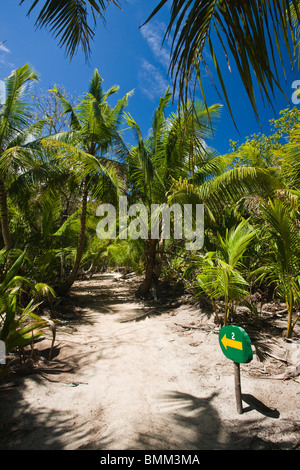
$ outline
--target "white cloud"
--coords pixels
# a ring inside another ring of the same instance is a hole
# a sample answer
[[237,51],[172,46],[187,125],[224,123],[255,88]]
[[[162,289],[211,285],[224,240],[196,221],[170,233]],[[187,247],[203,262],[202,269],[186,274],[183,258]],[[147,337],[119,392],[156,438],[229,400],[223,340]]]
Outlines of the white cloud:
[[6,40],[5,42],[0,42],[0,54],[1,52],[0,59],[0,64],[1,64],[5,67],[11,67],[11,68],[15,65],[10,61],[8,59],[8,54],[11,54],[11,52],[5,45]]
[[143,37],[147,42],[154,56],[162,65],[168,69],[170,60],[170,50],[166,41],[163,46],[163,40],[166,27],[164,23],[156,22],[152,24],[145,24],[141,29],[141,33]]
[[142,62],[138,78],[139,80],[139,86],[143,93],[151,100],[156,100],[164,95],[169,85],[168,81],[159,69],[144,59]]
[[7,53],[11,53],[11,51],[3,44],[5,43],[0,43],[0,51]]
[[139,75],[139,86],[143,93],[147,95],[150,100],[156,100],[164,95],[168,87],[173,91],[172,81],[168,74],[170,64],[171,52],[171,48],[166,38],[164,41],[164,36],[167,28],[164,22],[157,21],[153,21],[144,25],[140,30],[143,37],[147,43],[154,59],[153,61],[154,65],[144,58],[142,60]]

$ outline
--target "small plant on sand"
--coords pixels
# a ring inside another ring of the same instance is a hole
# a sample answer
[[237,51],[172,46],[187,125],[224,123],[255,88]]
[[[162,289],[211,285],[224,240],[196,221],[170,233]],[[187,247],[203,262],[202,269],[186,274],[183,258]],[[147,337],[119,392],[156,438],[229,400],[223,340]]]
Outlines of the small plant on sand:
[[[53,334],[52,349],[55,338],[55,330],[53,327],[53,322],[41,317],[34,312],[42,302],[41,299],[47,296],[56,296],[51,287],[43,283],[34,284],[25,277],[18,275],[24,261],[25,253],[24,251],[17,259],[4,275],[0,287],[0,340],[4,342],[6,353],[16,348],[22,348],[33,343],[38,338],[43,334],[43,329],[51,327]],[[23,294],[30,299],[23,303],[22,298]]]
[[236,303],[246,298],[249,294],[247,281],[243,275],[243,258],[246,250],[255,236],[255,231],[246,221],[242,221],[238,226],[226,231],[224,240],[219,233],[217,235],[218,247],[216,251],[207,253],[203,258],[201,264],[201,271],[196,277],[200,289],[207,294],[211,301],[216,315],[217,321],[219,324],[218,311],[218,303],[222,298],[224,302],[224,326],[229,322],[230,312],[234,311]]

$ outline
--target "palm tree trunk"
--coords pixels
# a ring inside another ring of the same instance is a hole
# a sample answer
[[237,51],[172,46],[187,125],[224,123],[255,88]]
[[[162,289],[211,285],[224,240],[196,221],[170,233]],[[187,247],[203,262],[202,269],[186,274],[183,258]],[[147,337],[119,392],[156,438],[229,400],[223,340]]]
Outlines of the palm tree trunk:
[[7,205],[7,195],[4,184],[3,180],[0,176],[0,200],[1,222],[1,226],[2,234],[4,245],[6,250],[9,250],[12,246],[12,240],[10,231],[9,226],[8,210]]
[[86,224],[87,202],[88,196],[88,180],[86,177],[83,184],[83,188],[81,204],[80,229],[76,257],[75,262],[72,270],[69,276],[64,283],[62,287],[57,290],[61,295],[67,293],[75,281],[77,277],[80,266],[81,261],[84,247],[85,234]]
[[155,271],[156,263],[157,243],[157,239],[148,239],[147,242],[147,257],[146,266],[145,277],[142,283],[139,287],[136,295],[140,297],[145,297],[150,291],[152,287],[154,282],[157,280]]

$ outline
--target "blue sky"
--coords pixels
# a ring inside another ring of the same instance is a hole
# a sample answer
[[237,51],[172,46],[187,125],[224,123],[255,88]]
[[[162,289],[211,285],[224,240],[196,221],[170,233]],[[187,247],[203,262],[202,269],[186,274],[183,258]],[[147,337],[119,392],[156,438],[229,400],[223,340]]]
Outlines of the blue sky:
[[[78,52],[71,62],[66,58],[63,50],[58,47],[57,42],[46,30],[36,31],[34,25],[35,13],[26,18],[27,7],[31,1],[19,6],[19,0],[1,0],[0,43],[5,41],[0,48],[0,88],[3,80],[12,70],[29,62],[41,76],[36,89],[45,91],[55,84],[63,85],[70,95],[80,96],[87,90],[92,73],[96,67],[104,81],[102,88],[106,89],[117,83],[120,87],[117,98],[134,89],[134,93],[130,100],[127,110],[140,126],[145,137],[150,129],[154,110],[170,82],[167,75],[169,59],[169,45],[161,46],[161,42],[168,20],[169,10],[166,6],[161,13],[143,28],[139,28],[156,5],[159,0],[129,0],[121,2],[124,9],[120,10],[112,4],[106,14],[106,26],[100,20],[96,31],[90,59],[87,63],[82,53]],[[241,144],[247,135],[261,131],[269,133],[269,119],[278,117],[278,112],[282,109],[293,105],[291,99],[293,91],[292,86],[293,80],[300,78],[289,73],[286,82],[282,79],[282,86],[288,98],[288,102],[280,93],[276,93],[274,101],[275,115],[268,105],[264,105],[258,94],[259,111],[262,129],[258,125],[238,75],[234,70],[230,73],[225,66],[223,70],[231,104],[239,129],[238,135],[228,112],[224,106],[214,141],[209,143],[220,153],[226,153],[229,149],[229,139],[238,140]],[[205,86],[208,104],[221,103],[220,99],[207,79]],[[131,135],[126,133],[125,138],[131,143]]]

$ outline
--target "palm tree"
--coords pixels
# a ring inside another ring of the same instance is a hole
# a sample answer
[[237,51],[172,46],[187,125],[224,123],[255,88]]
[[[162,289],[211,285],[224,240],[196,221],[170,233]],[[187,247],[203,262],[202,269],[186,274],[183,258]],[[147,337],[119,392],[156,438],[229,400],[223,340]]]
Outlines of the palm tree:
[[[271,105],[275,86],[281,89],[277,62],[279,61],[284,71],[286,67],[282,49],[286,49],[292,68],[294,64],[294,50],[299,44],[299,33],[300,5],[298,0],[264,0],[260,1],[254,0],[199,0],[194,2],[185,0],[172,0],[170,19],[165,35],[165,40],[173,33],[170,67],[170,73],[174,80],[174,91],[178,81],[181,100],[185,97],[194,74],[198,79],[204,102],[206,103],[201,66],[204,68],[204,74],[213,80],[213,74],[205,57],[207,49],[212,60],[214,69],[230,112],[232,112],[222,74],[222,68],[217,52],[219,47],[229,70],[231,71],[230,58],[232,57],[258,119],[254,83],[257,83],[263,95]],[[66,54],[72,58],[80,45],[86,56],[90,55],[90,43],[94,36],[94,31],[98,17],[104,20],[107,7],[112,3],[120,8],[120,0],[44,0],[31,0],[28,15],[40,7],[35,25],[39,28],[48,27],[59,41],[59,45],[65,48]],[[169,0],[161,0],[145,22],[149,22],[163,7]],[[23,4],[25,0],[21,0],[19,4]]]
[[291,338],[295,324],[299,319],[299,314],[293,322],[293,314],[295,305],[300,303],[300,243],[299,220],[297,220],[297,211],[286,202],[277,199],[270,201],[261,205],[262,215],[266,225],[266,231],[269,241],[269,251],[265,255],[261,266],[253,272],[259,282],[265,279],[271,284],[275,285],[275,292],[285,300],[288,316],[287,337]]
[[[275,0],[271,2],[267,0],[258,1],[254,0],[241,1],[237,0],[199,0],[194,2],[183,0],[173,0],[171,5],[170,20],[165,33],[165,40],[172,35],[170,73],[174,80],[174,90],[178,85],[181,99],[185,100],[190,84],[197,78],[205,102],[205,93],[201,67],[203,67],[205,76],[209,76],[213,82],[213,71],[215,71],[228,108],[232,112],[223,78],[222,69],[220,58],[226,62],[231,72],[230,61],[232,57],[242,81],[257,118],[259,119],[255,96],[255,83],[257,83],[262,94],[272,106],[273,93],[276,86],[280,89],[278,60],[284,71],[287,65],[283,56],[283,48],[287,51],[290,66],[294,68],[294,49],[298,44],[298,38],[294,31],[294,26],[299,25],[300,13],[300,5],[299,0]],[[168,0],[161,0],[148,18],[146,24],[161,10]],[[212,59],[213,66],[211,71],[206,54]]]
[[[130,152],[128,162],[129,180],[133,189],[133,195],[147,206],[149,214],[152,204],[167,204],[171,206],[175,204],[204,204],[205,210],[205,225],[217,230],[217,219],[226,205],[240,200],[247,195],[258,195],[264,199],[274,195],[274,191],[281,187],[281,182],[273,168],[265,168],[234,165],[235,154],[219,155],[204,143],[211,135],[213,118],[217,118],[221,105],[213,105],[207,111],[204,104],[198,101],[192,103],[182,104],[179,113],[173,114],[167,119],[165,115],[165,109],[171,98],[171,94],[168,90],[166,95],[162,98],[154,116],[151,135],[147,140],[143,140],[141,132],[137,124],[131,116],[127,116],[127,122],[136,134],[138,145]],[[139,289],[141,295],[147,294],[160,271],[157,256],[161,255],[163,244],[156,239],[149,238],[146,242],[147,246],[145,279]]]
[[200,287],[210,298],[217,315],[217,308],[214,304],[222,297],[224,300],[224,325],[228,323],[230,313],[233,309],[235,303],[246,298],[249,294],[248,289],[248,283],[244,277],[243,259],[246,251],[256,234],[254,229],[249,225],[247,221],[243,220],[237,226],[227,230],[224,239],[217,233],[217,251],[211,253],[207,253],[202,259],[200,272],[197,276],[197,281]]
[[[28,279],[20,275],[20,271],[24,262],[26,256],[25,252],[21,253],[11,266],[6,252],[1,251],[1,265],[4,260],[4,265],[0,280],[0,340],[5,342],[6,352],[17,347],[23,347],[34,342],[34,340],[40,337],[44,328],[49,327],[52,329],[53,338],[49,358],[54,344],[55,336],[55,330],[53,322],[39,316],[34,312],[45,299],[56,295],[51,287],[44,283],[33,283]],[[20,293],[26,290],[29,297],[29,301],[25,307],[22,304]]]
[[[107,101],[110,96],[118,91],[119,87],[114,86],[104,93],[102,86],[102,80],[96,68],[91,79],[89,89],[77,106],[73,107],[59,91],[55,91],[63,106],[66,113],[70,114],[70,131],[62,132],[43,140],[44,147],[50,149],[58,160],[67,166],[77,179],[81,192],[80,227],[75,263],[69,276],[60,289],[61,293],[68,291],[77,276],[84,248],[88,197],[95,198],[108,198],[110,202],[120,194],[123,184],[118,174],[125,169],[118,160],[123,151],[127,151],[118,130],[120,125],[123,111],[128,102],[129,93],[119,100],[115,107],[111,107]],[[109,149],[113,149],[115,157],[110,159],[107,153]]]
[[9,186],[18,174],[25,170],[33,167],[40,163],[36,159],[36,154],[28,143],[41,132],[43,121],[30,125],[31,109],[28,101],[30,84],[36,82],[38,78],[37,74],[29,64],[27,64],[17,69],[12,71],[5,83],[5,99],[0,105],[0,198],[1,226],[4,245],[7,250],[12,247],[12,237],[10,232],[7,201],[7,191]]
[[[31,0],[31,5],[27,13],[29,16],[38,6],[40,9],[35,24],[37,28],[49,28],[50,32],[59,40],[59,46],[64,47],[67,55],[72,58],[80,45],[87,57],[90,53],[90,43],[94,36],[93,26],[95,29],[96,22],[99,17],[103,20],[106,20],[104,14],[109,4],[112,3],[119,7],[119,0],[62,0],[58,2],[57,0],[44,1],[43,5],[41,5],[42,1],[38,0]],[[21,0],[20,5],[24,3],[25,0]]]
[[291,193],[298,194],[299,198],[300,184],[300,156],[299,152],[300,130],[299,119],[298,122],[294,124],[289,134],[288,142],[287,143],[282,150],[282,161],[281,172],[283,181],[285,185],[285,188],[289,189]]
[[[208,154],[208,150],[205,141],[211,133],[210,120],[202,102],[189,103],[181,108],[180,112],[171,114],[167,119],[165,115],[165,110],[171,99],[172,95],[168,89],[155,111],[150,136],[144,141],[140,128],[131,116],[127,114],[127,123],[135,132],[137,144],[130,152],[128,156],[128,172],[129,186],[133,188],[130,196],[136,201],[144,203],[150,215],[153,206],[172,205],[171,190],[174,184],[183,178],[192,177],[197,167],[202,165]],[[146,296],[160,274],[160,266],[156,255],[162,255],[163,245],[163,228],[160,227],[159,238],[148,237],[146,241],[146,259],[145,278],[138,290],[139,295]],[[214,105],[209,108],[210,117],[215,119],[219,116],[220,105]]]

